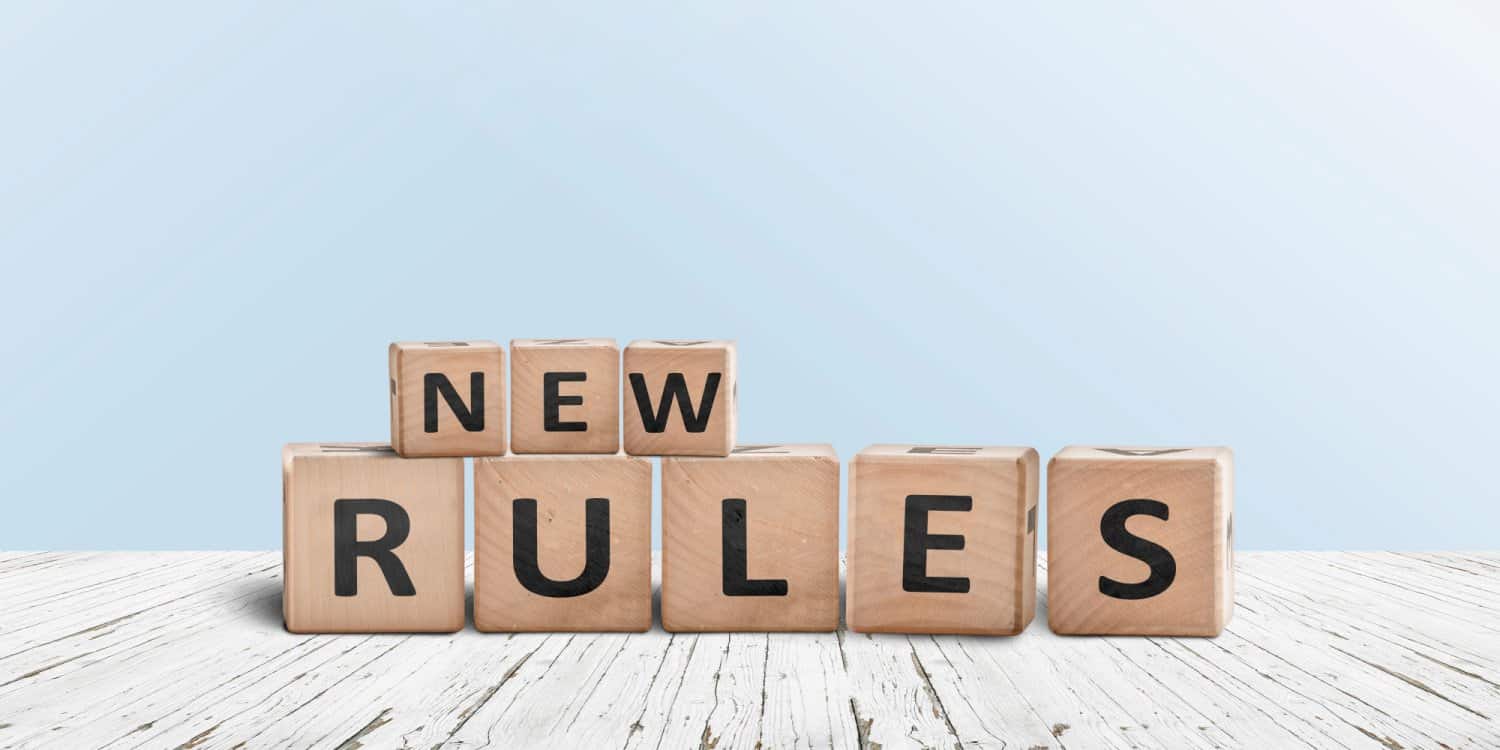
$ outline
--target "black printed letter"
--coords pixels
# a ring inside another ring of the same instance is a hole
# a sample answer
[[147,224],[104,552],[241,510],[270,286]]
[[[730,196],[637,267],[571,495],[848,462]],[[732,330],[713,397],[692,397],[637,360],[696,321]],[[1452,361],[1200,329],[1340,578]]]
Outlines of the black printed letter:
[[785,596],[789,593],[787,581],[783,579],[748,579],[748,564],[746,503],[744,499],[730,498],[722,501],[722,575],[723,591],[726,596]]
[[590,498],[585,501],[585,562],[582,572],[571,580],[556,581],[547,577],[539,570],[537,545],[538,531],[538,503],[534,498],[521,498],[513,500],[513,565],[518,581],[528,590],[538,595],[559,598],[580,596],[596,589],[606,578],[610,563],[609,500],[604,498]]
[[576,421],[560,422],[560,406],[566,405],[575,406],[583,404],[583,397],[578,395],[559,395],[559,382],[581,382],[587,380],[586,372],[548,372],[543,374],[544,432],[583,432],[588,430],[587,422]]
[[1150,575],[1145,581],[1137,583],[1122,583],[1103,576],[1099,578],[1099,591],[1109,597],[1127,600],[1138,600],[1152,597],[1165,591],[1174,581],[1176,570],[1175,559],[1165,548],[1129,533],[1125,528],[1126,520],[1135,515],[1147,515],[1167,521],[1169,512],[1167,504],[1151,499],[1128,499],[1115,504],[1106,511],[1101,519],[1100,530],[1104,541],[1113,549],[1147,563],[1150,568]]
[[472,404],[472,410],[466,406],[445,374],[439,373],[426,373],[424,377],[424,430],[428,433],[438,432],[437,394],[441,393],[443,398],[466,431],[479,432],[484,430],[484,372],[475,370],[470,376],[470,393]]
[[[334,503],[334,572],[336,596],[355,596],[357,592],[356,562],[359,556],[369,557],[376,562],[393,596],[414,596],[416,592],[404,566],[393,550],[405,541],[410,531],[410,520],[406,511],[397,503],[382,499],[337,499]],[[361,513],[381,516],[387,525],[383,537],[373,541],[357,541],[357,518]]]
[[630,373],[629,377],[644,427],[647,433],[660,433],[665,432],[673,401],[679,401],[686,431],[690,433],[701,433],[706,430],[721,379],[721,373],[715,372],[709,373],[706,378],[700,408],[695,412],[690,400],[684,374],[680,372],[672,372],[667,375],[660,406],[653,415],[650,397],[644,375],[640,373]]
[[932,511],[970,511],[972,507],[972,496],[938,495],[910,495],[906,497],[905,514],[903,569],[903,590],[910,592],[930,592],[967,593],[971,589],[968,577],[929,577],[926,573],[927,552],[932,549],[947,550],[964,550],[965,539],[962,535],[928,534],[928,513]]

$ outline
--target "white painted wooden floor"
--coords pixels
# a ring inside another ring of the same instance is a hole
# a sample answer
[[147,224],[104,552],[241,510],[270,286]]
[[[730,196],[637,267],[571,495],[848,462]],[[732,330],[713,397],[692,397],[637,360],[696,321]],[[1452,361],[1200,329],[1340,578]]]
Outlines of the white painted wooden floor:
[[1238,608],[1227,633],[1217,639],[1061,638],[1046,630],[1044,607],[1029,630],[1015,638],[868,636],[856,633],[773,635],[572,634],[393,636],[296,636],[280,626],[280,553],[0,553],[0,747],[337,747],[652,748],[859,747],[1383,747],[1387,748],[1500,747],[1500,554],[1250,553],[1237,556]]

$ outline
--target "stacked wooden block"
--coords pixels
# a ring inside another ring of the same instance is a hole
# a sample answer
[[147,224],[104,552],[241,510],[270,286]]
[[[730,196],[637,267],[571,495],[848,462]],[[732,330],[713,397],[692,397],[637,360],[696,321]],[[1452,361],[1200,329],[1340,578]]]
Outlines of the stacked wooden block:
[[[669,631],[830,631],[839,627],[839,458],[826,444],[735,445],[736,349],[730,341],[636,341],[621,351],[610,339],[512,340],[510,347],[509,446],[506,427],[505,349],[489,341],[397,343],[390,346],[391,443],[290,444],[283,450],[285,623],[292,632],[451,632],[464,627],[464,457],[472,457],[475,510],[474,624],[479,631],[642,631],[651,627],[652,456],[662,456],[662,626]],[[851,629],[868,632],[1016,634],[1034,615],[1040,461],[1035,450],[1025,447],[874,445],[857,454],[850,465],[846,620]],[[1067,634],[1215,635],[1221,631],[1232,609],[1232,460],[1227,448],[1065,448],[1048,463],[1049,624]]]

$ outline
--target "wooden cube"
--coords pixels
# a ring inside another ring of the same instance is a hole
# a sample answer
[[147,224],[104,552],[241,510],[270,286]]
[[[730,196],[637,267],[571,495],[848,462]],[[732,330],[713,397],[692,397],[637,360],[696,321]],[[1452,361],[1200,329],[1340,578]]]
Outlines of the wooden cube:
[[667,631],[833,631],[838,623],[839,460],[831,445],[739,445],[728,458],[663,458],[662,463],[662,623]]
[[1228,448],[1125,448],[1067,446],[1048,463],[1048,609],[1050,629],[1061,634],[1213,636],[1220,634],[1233,608],[1232,534],[1232,454]]
[[1035,562],[1039,459],[1035,449],[1022,447],[874,445],[856,454],[850,468],[846,619],[850,629],[865,632],[943,633],[1010,635],[1020,633],[1033,618],[1035,609]]
[[650,460],[617,454],[581,456],[510,456],[474,460],[476,529],[474,617],[477,630],[493,632],[536,631],[646,631],[652,622],[651,548],[652,467]]
[[624,351],[623,415],[625,452],[632,455],[693,456],[727,456],[734,446],[736,423],[736,353],[733,341],[711,340],[647,340],[631,342]]
[[620,353],[614,339],[594,338],[590,339],[519,339],[511,341],[511,415],[510,448],[515,453],[565,453],[614,454],[620,450]]
[[447,342],[395,342],[389,348],[392,447],[404,457],[502,455],[506,451],[505,422],[504,349],[491,341],[455,341]]
[[283,450],[284,585],[283,612],[286,628],[295,633],[453,632],[463,628],[465,615],[464,552],[464,485],[462,458],[400,458],[388,445],[373,443],[288,444]]

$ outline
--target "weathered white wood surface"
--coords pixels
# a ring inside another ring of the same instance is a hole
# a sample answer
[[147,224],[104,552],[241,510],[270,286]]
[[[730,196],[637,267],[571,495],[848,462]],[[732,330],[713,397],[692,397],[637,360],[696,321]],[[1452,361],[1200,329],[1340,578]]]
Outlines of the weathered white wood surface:
[[1195,747],[1500,748],[1500,554],[1268,553],[1238,555],[1238,608],[1227,633],[1217,639],[1061,638],[1046,630],[1044,606],[1027,632],[1015,638],[834,634],[601,634],[296,636],[280,626],[280,553],[10,553],[0,555],[0,747],[492,747],[496,748]]

